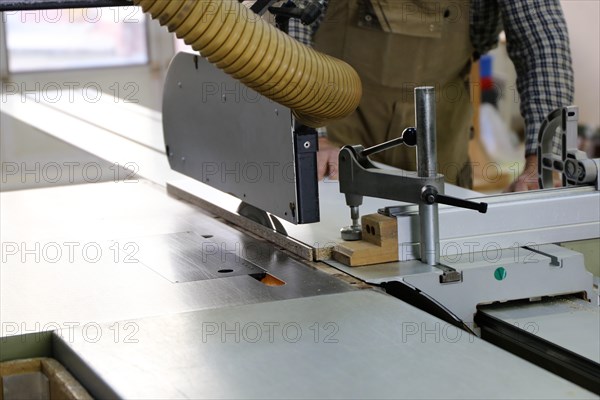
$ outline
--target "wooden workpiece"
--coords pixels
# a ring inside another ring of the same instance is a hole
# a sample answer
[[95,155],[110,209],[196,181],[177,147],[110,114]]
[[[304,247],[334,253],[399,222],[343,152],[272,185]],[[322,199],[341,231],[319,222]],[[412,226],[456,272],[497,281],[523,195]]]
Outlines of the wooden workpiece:
[[339,244],[334,248],[333,257],[338,261],[349,266],[361,266],[396,261],[398,260],[398,246],[397,223],[396,218],[389,217],[378,214],[372,214],[361,217],[362,233],[362,240],[351,242],[344,242]]
[[362,217],[361,221],[362,227],[362,237],[364,241],[380,246],[384,245],[393,244],[397,247],[398,239],[398,234],[396,218],[385,216],[377,213],[368,215]]

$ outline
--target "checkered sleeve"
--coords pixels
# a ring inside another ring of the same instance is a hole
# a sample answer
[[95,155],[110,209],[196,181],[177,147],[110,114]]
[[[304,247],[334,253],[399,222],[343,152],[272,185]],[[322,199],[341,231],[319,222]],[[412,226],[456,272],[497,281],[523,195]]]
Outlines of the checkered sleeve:
[[[300,42],[310,47],[313,47],[313,37],[324,17],[328,4],[328,0],[322,0],[323,12],[321,16],[311,25],[304,25],[297,19],[290,19],[288,29],[288,34]],[[321,127],[316,129],[319,137],[327,137],[327,131],[326,127]],[[304,0],[295,0],[294,3],[300,7],[304,7],[308,1]]]
[[483,0],[472,0],[470,16],[470,29],[471,41],[474,47],[476,60],[481,56],[497,46],[499,41],[499,35],[503,29],[502,25],[502,21],[500,17],[500,10],[497,1]]
[[520,99],[520,109],[526,123],[526,155],[536,154],[537,138],[542,121],[554,109],[572,104],[574,88],[572,64],[567,28],[559,0],[547,0],[543,2],[527,0],[498,0],[499,10],[507,39],[507,51],[517,71],[517,88]]
[[[321,2],[323,6],[323,12],[321,16],[313,23],[309,25],[305,25],[300,22],[300,20],[294,18],[290,19],[288,29],[288,34],[300,42],[308,46],[312,47],[313,43],[313,36],[317,30],[325,14],[328,4],[328,0],[322,0]],[[305,7],[307,3],[307,0],[294,0],[295,5],[301,7]]]

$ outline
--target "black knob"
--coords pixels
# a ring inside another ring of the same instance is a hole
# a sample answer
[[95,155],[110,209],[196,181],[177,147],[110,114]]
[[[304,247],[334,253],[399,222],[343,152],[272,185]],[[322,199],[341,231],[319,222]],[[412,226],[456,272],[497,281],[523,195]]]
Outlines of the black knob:
[[320,2],[309,2],[306,6],[303,11],[300,19],[303,25],[308,25],[316,21],[322,12],[322,7]]
[[412,147],[412,146],[416,146],[417,142],[417,132],[416,128],[412,127],[409,127],[404,130],[402,134],[402,138],[404,143],[405,144]]

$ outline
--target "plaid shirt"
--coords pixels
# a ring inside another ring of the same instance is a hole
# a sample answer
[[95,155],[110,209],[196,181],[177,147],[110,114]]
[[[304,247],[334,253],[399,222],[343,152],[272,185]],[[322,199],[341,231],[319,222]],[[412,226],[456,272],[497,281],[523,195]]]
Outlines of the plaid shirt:
[[[534,1],[530,0],[471,0],[470,27],[471,42],[475,50],[475,59],[498,45],[500,31],[504,30],[507,38],[507,51],[517,71],[517,89],[520,100],[520,110],[526,125],[526,155],[535,154],[537,149],[537,137],[542,122],[549,113],[555,109],[572,104],[574,88],[568,33],[559,0]],[[322,18],[310,26],[305,26],[295,19],[290,20],[289,34],[304,44],[312,45],[312,38]],[[307,0],[296,0],[300,6]],[[329,0],[321,0],[326,8]]]

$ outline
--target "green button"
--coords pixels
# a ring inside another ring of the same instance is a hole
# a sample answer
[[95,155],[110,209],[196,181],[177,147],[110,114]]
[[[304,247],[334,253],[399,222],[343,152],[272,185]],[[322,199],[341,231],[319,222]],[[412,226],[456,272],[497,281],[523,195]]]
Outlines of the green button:
[[498,267],[494,272],[494,276],[496,280],[500,281],[506,278],[507,273],[504,267]]

